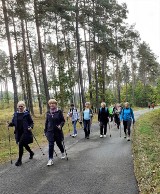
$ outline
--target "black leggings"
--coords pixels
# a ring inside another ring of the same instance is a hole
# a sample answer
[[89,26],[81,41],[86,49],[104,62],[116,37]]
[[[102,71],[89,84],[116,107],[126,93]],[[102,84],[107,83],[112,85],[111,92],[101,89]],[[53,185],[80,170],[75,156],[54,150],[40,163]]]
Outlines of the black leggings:
[[[106,135],[107,131],[107,123],[105,122],[100,122],[100,135]],[[104,132],[103,130],[104,128]]]
[[25,147],[25,148],[31,155],[32,152],[28,144],[23,144],[23,142],[19,142],[19,156],[18,160],[21,161],[22,159],[23,154],[24,150],[23,147]]
[[130,136],[131,130],[131,122],[133,121],[123,121],[124,129],[125,136],[127,133],[127,129],[128,131],[128,136]]

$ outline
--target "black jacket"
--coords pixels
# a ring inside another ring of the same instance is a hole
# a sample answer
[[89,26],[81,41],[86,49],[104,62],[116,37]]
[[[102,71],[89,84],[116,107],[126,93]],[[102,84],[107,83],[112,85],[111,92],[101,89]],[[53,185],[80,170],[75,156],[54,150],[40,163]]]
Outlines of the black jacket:
[[[24,144],[28,144],[33,143],[33,136],[31,131],[27,129],[30,127],[31,127],[32,129],[34,124],[30,114],[28,111],[25,111],[23,117],[23,140]],[[18,126],[18,119],[17,121],[18,116],[18,112],[15,112],[13,116],[12,122],[8,125],[12,127],[14,126],[15,128],[15,132],[14,130],[16,142],[17,144],[20,140],[22,133],[19,133]]]
[[98,121],[101,122],[106,123],[110,120],[108,118],[109,116],[109,112],[107,107],[103,108],[100,108],[98,114]]
[[56,112],[52,113],[49,111],[46,113],[46,119],[44,133],[51,132],[57,133],[61,130],[56,126],[59,126],[60,124],[61,128],[64,126],[65,120],[63,114],[61,110],[57,110]]

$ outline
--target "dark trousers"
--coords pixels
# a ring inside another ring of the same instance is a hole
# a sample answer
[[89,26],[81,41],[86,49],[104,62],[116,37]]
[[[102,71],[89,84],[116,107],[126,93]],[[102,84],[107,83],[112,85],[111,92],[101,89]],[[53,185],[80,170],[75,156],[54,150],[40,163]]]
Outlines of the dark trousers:
[[55,134],[52,132],[48,132],[46,135],[48,140],[49,146],[49,159],[53,159],[54,147],[54,142],[56,142],[56,143],[59,148],[62,154],[63,152],[64,154],[64,148],[62,144],[62,139],[61,134]]
[[100,122],[100,135],[106,135],[107,131],[107,122]]
[[131,132],[131,125],[132,121],[123,121],[124,128],[124,132],[126,135],[128,131],[128,136],[130,136]]
[[22,159],[23,154],[24,150],[24,146],[25,148],[30,154],[33,153],[30,148],[29,145],[24,143],[23,141],[23,137],[22,137],[19,142],[19,156],[18,160],[21,161]]
[[[49,141],[49,159],[53,159],[54,145],[54,141]],[[63,152],[64,154],[64,148],[62,144],[62,141],[56,141],[56,143],[59,148],[62,154]]]
[[91,121],[89,120],[83,120],[84,127],[85,137],[89,137],[90,133],[90,131]]
[[120,120],[119,115],[115,114],[115,118],[114,116],[115,120],[115,124],[116,122],[118,129],[120,125]]

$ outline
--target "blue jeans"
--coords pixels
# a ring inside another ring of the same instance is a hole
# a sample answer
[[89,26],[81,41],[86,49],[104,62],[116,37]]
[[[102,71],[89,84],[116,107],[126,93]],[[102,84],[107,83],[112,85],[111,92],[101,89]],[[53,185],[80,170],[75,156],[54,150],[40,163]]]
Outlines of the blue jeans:
[[83,120],[84,127],[85,137],[89,137],[90,133],[90,131],[91,121],[89,120]]
[[77,120],[73,121],[72,120],[73,130],[73,134],[77,134],[76,126],[77,122]]

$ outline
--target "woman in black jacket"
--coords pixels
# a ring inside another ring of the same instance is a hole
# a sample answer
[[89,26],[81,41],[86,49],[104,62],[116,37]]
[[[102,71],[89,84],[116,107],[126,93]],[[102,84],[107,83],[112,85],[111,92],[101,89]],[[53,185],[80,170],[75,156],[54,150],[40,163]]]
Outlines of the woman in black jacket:
[[49,160],[47,164],[47,166],[51,166],[53,163],[54,144],[55,141],[60,150],[62,154],[61,160],[65,158],[64,152],[64,148],[62,144],[63,138],[64,140],[62,129],[63,125],[64,127],[65,120],[62,111],[57,108],[57,101],[54,99],[50,99],[48,102],[50,109],[46,114],[46,119],[44,132],[49,144]]
[[33,121],[30,114],[25,108],[25,104],[23,101],[19,101],[17,105],[18,111],[14,113],[13,117],[12,122],[7,125],[10,127],[15,127],[15,131],[14,131],[16,142],[19,146],[19,157],[16,163],[15,164],[16,166],[20,166],[22,164],[23,148],[24,147],[30,154],[29,160],[30,159],[32,159],[34,154],[32,150],[30,148],[28,144],[33,143],[33,136],[31,130],[33,127]]
[[104,102],[101,103],[101,108],[99,110],[98,116],[98,120],[100,124],[100,138],[106,137],[107,129],[107,124],[109,121],[109,112],[107,106],[106,108],[106,103]]

